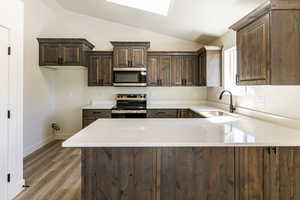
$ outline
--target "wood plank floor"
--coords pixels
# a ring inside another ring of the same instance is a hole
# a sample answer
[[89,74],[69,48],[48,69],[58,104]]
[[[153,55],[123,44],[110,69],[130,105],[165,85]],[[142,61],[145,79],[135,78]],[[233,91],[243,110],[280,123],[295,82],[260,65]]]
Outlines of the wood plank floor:
[[81,150],[74,148],[61,148],[62,141],[54,141],[31,155],[24,160],[24,176],[26,181],[26,185],[30,185],[30,187],[22,192],[15,200],[81,200]]

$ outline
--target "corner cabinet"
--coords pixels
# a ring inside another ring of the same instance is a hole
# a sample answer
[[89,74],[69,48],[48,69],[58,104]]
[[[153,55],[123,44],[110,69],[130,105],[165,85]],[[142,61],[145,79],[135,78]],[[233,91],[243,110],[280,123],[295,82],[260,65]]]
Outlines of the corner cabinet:
[[198,51],[199,56],[198,60],[199,70],[198,72],[199,76],[199,86],[215,87],[219,87],[222,86],[222,47],[216,46],[205,46]]
[[109,51],[87,51],[86,54],[88,70],[88,86],[112,86],[113,82],[112,68],[113,62],[113,52]]
[[110,43],[114,46],[113,55],[114,66],[112,67],[119,68],[125,68],[129,67],[140,68],[146,68],[147,66],[147,53],[148,49],[150,46],[150,42],[122,42],[113,41]]
[[38,38],[39,46],[39,65],[42,66],[85,66],[86,57],[85,56],[85,51],[92,50],[95,46],[89,42],[85,39],[57,38]]
[[300,31],[300,3],[295,1],[268,1],[235,24],[230,28],[237,31],[237,46],[238,56],[237,85],[300,85],[300,60],[299,58],[300,46],[298,42]]

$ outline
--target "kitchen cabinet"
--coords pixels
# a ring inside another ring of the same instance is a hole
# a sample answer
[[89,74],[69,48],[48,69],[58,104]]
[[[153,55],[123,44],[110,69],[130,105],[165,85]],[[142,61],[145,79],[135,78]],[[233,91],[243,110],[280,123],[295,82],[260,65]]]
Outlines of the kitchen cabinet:
[[256,147],[242,148],[235,148],[235,172],[236,176],[235,180],[236,190],[236,196],[235,200],[246,200],[250,199],[263,200],[283,200],[287,199],[292,200],[296,200],[300,198],[300,183],[299,179],[300,169],[300,147]]
[[222,86],[222,47],[214,46],[205,46],[198,51],[199,57],[198,56],[199,71],[198,69],[199,83],[198,81],[199,86],[215,87],[219,87]]
[[172,56],[171,73],[171,85],[174,86],[197,86],[198,84],[198,69],[199,71],[197,60],[197,56]]
[[111,118],[111,110],[107,109],[84,109],[82,112],[82,127],[84,128],[92,123],[98,119],[103,118]]
[[195,56],[184,56],[182,57],[183,61],[182,68],[181,70],[183,87],[184,86],[197,86],[198,82],[198,70],[199,70],[197,61],[197,57]]
[[170,86],[171,84],[171,78],[170,80],[171,72],[171,57],[169,56],[159,56],[153,55],[155,56],[149,55],[147,60],[148,65],[147,82],[148,86]]
[[159,60],[158,71],[158,86],[170,86],[170,81],[171,81],[170,77],[171,73],[171,57],[169,56],[160,56]]
[[148,49],[150,46],[150,42],[112,42],[110,43],[114,46],[113,55],[113,59],[114,63],[113,67],[118,68],[125,68],[129,67],[138,68],[146,68],[147,66],[147,53]]
[[264,190],[266,181],[264,181],[268,179],[268,175],[265,171],[267,164],[269,160],[269,155],[267,149],[269,148],[259,147],[251,147],[247,148],[235,148],[235,173],[236,177],[235,178],[236,196],[235,200],[246,200],[250,199],[261,200],[272,200],[265,198],[268,193]]
[[148,53],[148,86],[198,86],[198,71],[199,69],[197,60],[199,55],[195,52],[164,52],[152,51]]
[[231,28],[237,32],[237,56],[238,62],[237,77],[236,77],[238,85],[300,85],[300,67],[299,69],[300,60],[298,55],[300,50],[300,46],[298,42],[300,30],[300,3],[297,1],[268,1],[262,5],[232,26]]
[[157,200],[156,195],[156,165],[157,167],[156,158],[156,152],[154,148],[137,148],[139,149],[131,148],[84,148],[82,151],[82,182],[83,186],[82,195],[82,199],[87,200],[95,200],[93,199],[101,200],[110,199],[115,200],[119,199],[142,200]]
[[113,70],[112,67],[113,57],[113,53],[110,51],[88,51],[86,54],[87,58],[88,74],[88,86],[112,86],[113,79],[112,74]]
[[177,109],[148,109],[147,112],[147,118],[177,118]]
[[208,148],[204,147],[202,148],[162,148],[158,152],[157,159],[158,167],[157,172],[158,170],[159,190],[158,199],[167,200],[171,199],[174,200],[183,200],[181,199],[190,200],[198,199],[221,200],[234,200],[234,148]]
[[189,109],[148,109],[147,112],[147,118],[203,118],[202,116],[195,112]]
[[270,162],[268,168],[269,169],[268,173],[270,173],[269,179],[267,183],[269,183],[266,191],[269,195],[269,199],[274,200],[282,200],[287,199],[292,200],[296,200],[300,199],[300,181],[299,177],[300,173],[300,147],[275,147],[270,150]]
[[148,56],[148,60],[147,63],[148,67],[147,72],[147,85],[150,86],[158,86],[158,72],[159,60],[159,56]]
[[42,66],[85,66],[86,57],[85,56],[85,52],[94,48],[94,45],[89,42],[85,39],[81,39],[51,38],[38,38],[39,44],[39,65]]

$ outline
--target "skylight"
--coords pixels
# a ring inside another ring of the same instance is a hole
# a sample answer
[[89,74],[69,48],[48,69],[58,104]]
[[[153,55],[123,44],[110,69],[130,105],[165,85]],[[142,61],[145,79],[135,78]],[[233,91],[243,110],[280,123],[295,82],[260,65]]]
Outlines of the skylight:
[[139,9],[157,14],[166,16],[168,15],[168,11],[170,6],[170,1],[172,0],[106,0],[106,1],[117,4],[125,6],[134,8]]

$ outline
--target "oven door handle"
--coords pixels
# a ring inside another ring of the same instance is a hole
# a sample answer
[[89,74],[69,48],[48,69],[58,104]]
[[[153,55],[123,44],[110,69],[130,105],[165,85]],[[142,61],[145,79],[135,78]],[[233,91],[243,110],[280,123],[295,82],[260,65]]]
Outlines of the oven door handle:
[[112,114],[146,114],[147,112],[147,110],[112,110]]

